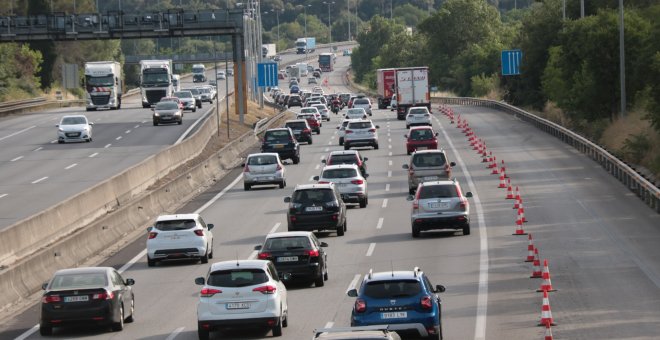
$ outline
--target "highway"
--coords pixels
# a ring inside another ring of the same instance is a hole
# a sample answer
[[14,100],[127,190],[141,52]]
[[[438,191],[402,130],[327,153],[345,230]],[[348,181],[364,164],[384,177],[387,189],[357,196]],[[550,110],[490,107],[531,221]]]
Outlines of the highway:
[[[298,285],[289,287],[289,327],[284,329],[282,339],[309,339],[314,328],[348,326],[354,299],[346,296],[346,290],[355,286],[368,270],[383,271],[421,267],[435,284],[444,284],[442,321],[445,339],[541,339],[545,330],[538,326],[541,308],[541,294],[536,292],[542,280],[529,278],[532,267],[524,262],[527,251],[527,237],[513,236],[516,215],[496,176],[490,174],[465,137],[434,105],[434,129],[439,132],[440,143],[457,164],[453,172],[465,191],[472,191],[471,207],[472,235],[435,231],[415,240],[411,237],[406,172],[400,166],[408,161],[404,143],[405,125],[390,110],[374,110],[373,120],[379,126],[380,150],[365,149],[360,152],[369,158],[369,207],[348,209],[348,231],[344,237],[321,234],[321,240],[329,244],[329,281],[321,288]],[[556,324],[552,331],[558,339],[655,339],[660,333],[660,249],[660,218],[601,167],[558,140],[509,115],[483,108],[454,107],[505,165],[513,184],[519,186],[525,203],[526,231],[532,233],[542,259],[548,259],[554,289],[549,298]],[[240,178],[241,169],[236,169],[215,186],[181,208],[179,212],[200,212],[208,223],[215,223],[214,261],[254,257],[253,248],[270,232],[286,230],[286,206],[281,199],[291,193],[294,184],[309,183],[320,171],[322,157],[331,150],[339,150],[335,128],[340,121],[334,114],[331,121],[323,124],[321,135],[314,135],[314,145],[303,145],[300,165],[287,165],[287,189],[266,188],[243,191]],[[169,263],[148,269],[144,255],[145,237],[141,237],[101,264],[123,269],[123,277],[135,279],[136,319],[121,332],[85,328],[56,330],[53,338],[98,339],[197,339],[196,304],[200,287],[193,283],[195,277],[204,276],[210,266],[187,262]],[[1,323],[0,339],[37,339],[38,302],[32,308]],[[329,76],[329,91],[345,91],[343,77],[349,58],[338,56],[335,72]],[[248,331],[224,334],[223,338],[258,339],[270,337],[271,333]]]

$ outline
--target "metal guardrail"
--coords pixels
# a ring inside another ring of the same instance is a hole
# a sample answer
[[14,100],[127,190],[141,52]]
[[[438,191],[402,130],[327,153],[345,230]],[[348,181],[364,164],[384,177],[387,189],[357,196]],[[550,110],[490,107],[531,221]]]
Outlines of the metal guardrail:
[[0,102],[0,111],[4,111],[15,108],[15,107],[19,107],[30,104],[38,103],[42,103],[46,101],[46,97],[35,97],[37,98],[32,98],[24,100],[9,101],[5,102]]
[[462,98],[443,97],[439,98],[432,98],[432,102],[450,105],[456,105],[479,106],[491,108],[511,114],[520,119],[533,125],[543,131],[556,137],[584,154],[601,165],[604,169],[621,182],[651,208],[660,214],[660,189],[627,163],[619,159],[602,147],[570,130],[557,124],[516,107],[502,102],[472,98]]

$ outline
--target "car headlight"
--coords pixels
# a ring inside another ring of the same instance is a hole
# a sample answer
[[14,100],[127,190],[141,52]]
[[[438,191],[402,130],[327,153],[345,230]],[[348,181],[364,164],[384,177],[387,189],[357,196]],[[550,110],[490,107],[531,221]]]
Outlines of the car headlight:
[[60,128],[57,130],[60,132],[64,132],[64,130]]
[[154,116],[159,117],[160,116],[158,112],[154,112]]
[[181,115],[181,111],[179,111],[175,112],[176,117],[177,116],[180,116]]

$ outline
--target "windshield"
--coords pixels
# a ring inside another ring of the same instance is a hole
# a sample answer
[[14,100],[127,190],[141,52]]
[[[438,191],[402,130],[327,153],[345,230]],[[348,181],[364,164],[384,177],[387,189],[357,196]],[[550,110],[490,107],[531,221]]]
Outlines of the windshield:
[[350,154],[346,154],[348,155],[332,155],[330,159],[330,163],[333,164],[358,164],[356,155]]
[[61,125],[73,125],[86,124],[86,122],[85,118],[81,117],[66,117],[64,118],[63,118],[60,124]]
[[420,283],[415,280],[393,280],[389,281],[376,281],[368,282],[364,290],[364,295],[373,298],[385,298],[408,297],[417,295],[421,290]]
[[309,190],[299,190],[295,192],[293,196],[292,201],[296,203],[300,203],[304,205],[318,204],[322,204],[326,202],[334,201],[334,197],[333,193],[331,189],[311,189]]
[[412,108],[409,110],[409,114],[414,114],[412,115],[419,114],[426,114],[427,112],[428,111],[424,108]]
[[194,66],[192,69],[192,73],[204,73],[205,69],[203,66]]
[[177,110],[178,108],[179,107],[177,102],[167,100],[169,101],[162,101],[156,104],[156,110]]
[[165,84],[169,84],[171,80],[169,74],[166,69],[145,69],[142,76],[142,84],[145,85]]
[[330,169],[324,171],[322,177],[325,179],[335,179],[348,178],[352,178],[357,176],[357,173],[355,169]]
[[186,91],[190,91],[193,95],[199,95],[200,93],[201,92],[197,89],[190,89]]
[[80,273],[78,274],[64,274],[56,275],[50,285],[49,289],[67,289],[90,288],[95,288],[107,286],[107,277],[105,273]]
[[289,122],[285,124],[285,126],[294,129],[303,129],[307,128],[307,123],[305,122]]
[[349,129],[368,129],[372,127],[372,126],[371,122],[367,122],[353,122],[349,123],[348,128]]
[[175,97],[182,98],[192,98],[192,93],[191,93],[188,91],[183,91],[181,92],[175,92],[174,95]]
[[413,140],[426,140],[431,139],[435,136],[434,135],[431,129],[416,129],[411,131],[410,135],[410,139]]
[[366,114],[366,112],[365,110],[361,108],[357,108],[355,109],[352,108],[347,111],[347,114],[352,115],[362,115]]
[[247,163],[249,165],[270,165],[277,164],[277,157],[272,155],[262,155],[258,156],[253,156],[249,157],[249,159]]
[[263,250],[272,251],[277,251],[299,249],[307,249],[311,248],[311,244],[308,237],[300,236],[302,237],[283,237],[271,238],[267,239],[264,245]]
[[268,142],[288,142],[290,136],[288,131],[286,130],[280,130],[278,131],[268,131],[266,132],[265,141]]
[[260,284],[268,281],[268,277],[262,269],[258,269],[238,269],[215,271],[210,274],[207,282],[209,286],[224,287],[242,287]]
[[427,185],[420,188],[419,199],[439,198],[443,198],[458,197],[458,193],[455,185]]
[[114,82],[112,74],[107,76],[99,76],[95,77],[91,76],[86,76],[86,84],[89,86],[107,86],[111,87],[114,86]]

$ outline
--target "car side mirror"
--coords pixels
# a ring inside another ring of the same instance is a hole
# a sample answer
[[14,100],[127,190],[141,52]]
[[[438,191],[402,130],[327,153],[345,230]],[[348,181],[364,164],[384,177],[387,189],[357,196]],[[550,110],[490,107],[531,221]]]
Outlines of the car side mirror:
[[241,167],[245,167],[245,163],[241,163]]
[[450,162],[450,166],[452,167],[456,166],[456,163],[454,162]]
[[442,293],[446,291],[446,287],[442,285],[436,285],[435,290],[436,293]]
[[199,278],[195,278],[195,281],[194,279],[195,284],[200,285],[205,285],[205,281],[204,277],[197,277]]
[[210,230],[214,228],[214,224],[207,224],[208,231],[209,230]]
[[147,232],[151,232],[152,231],[154,227],[152,226],[146,228]]
[[87,123],[90,125],[94,125],[94,123],[92,122]]
[[322,161],[321,159],[321,163],[326,164],[326,160],[324,158]]
[[406,134],[405,133],[404,138],[408,138],[408,135]]
[[466,192],[465,197],[469,198],[473,197],[473,196],[472,192]]
[[367,162],[365,161],[368,161],[368,159],[369,158],[365,157],[364,156],[363,161]]
[[320,242],[320,246],[323,247],[328,247],[328,244],[325,242]]
[[287,281],[291,280],[292,277],[291,273],[284,273],[283,275],[282,273],[282,278],[281,278],[283,281]]
[[59,124],[56,124],[55,127],[59,127]]
[[313,180],[317,181],[321,178],[319,176],[315,176],[314,175]]
[[134,279],[129,278],[125,280],[125,285],[127,286],[131,286],[135,284],[135,283]]
[[412,201],[414,200],[414,196],[412,195],[408,195],[407,197],[407,201]]
[[41,287],[42,290],[46,290],[48,286],[48,282],[44,282]]
[[364,174],[363,176],[365,179],[369,177],[369,174]]
[[356,297],[358,296],[357,291],[356,289],[351,289],[347,291],[347,295],[350,297]]
[[402,168],[408,170],[406,169],[410,169],[409,168],[408,164],[404,164],[403,163]]
[[436,137],[439,136],[439,133],[436,132],[435,135]]
[[257,251],[262,249],[262,245],[256,245],[255,247],[254,245],[254,250],[258,250]]
[[285,197],[284,199],[284,203],[290,203],[291,201],[291,197]]

